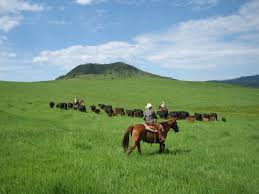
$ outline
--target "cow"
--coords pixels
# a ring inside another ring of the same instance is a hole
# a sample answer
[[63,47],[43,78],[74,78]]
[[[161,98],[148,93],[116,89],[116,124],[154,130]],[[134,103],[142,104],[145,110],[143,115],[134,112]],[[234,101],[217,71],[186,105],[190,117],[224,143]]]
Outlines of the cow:
[[217,120],[217,114],[215,113],[210,113],[210,120],[215,121]]
[[171,112],[169,113],[170,117],[173,117],[178,119],[179,120],[185,120],[188,116],[189,118],[189,113],[185,111],[173,111],[175,112]]
[[179,119],[184,120],[188,117],[189,117],[189,113],[185,111],[180,111]]
[[96,110],[96,106],[95,105],[91,105],[90,107],[91,111],[95,112],[94,111]]
[[130,117],[134,117],[134,111],[132,110],[126,110],[126,114]]
[[120,115],[124,116],[125,114],[124,108],[115,108],[114,114],[116,115],[120,114]]
[[194,122],[194,116],[189,116],[188,118],[187,116],[187,121],[190,122]]
[[216,121],[217,120],[215,116],[210,116],[210,121]]
[[56,106],[56,108],[62,108],[63,107],[62,103],[57,103]]
[[73,107],[73,103],[68,103],[67,105],[68,109],[74,108]]
[[143,110],[139,109],[135,109],[133,110],[134,114],[134,117],[138,117],[143,118],[144,114]]
[[67,103],[57,103],[56,106],[56,108],[65,109],[67,109]]
[[82,112],[86,112],[86,108],[85,105],[79,105],[78,108],[79,111]]
[[170,117],[174,118],[178,118],[178,112],[170,112],[169,115]]
[[100,113],[100,109],[95,109],[94,112],[98,114]]
[[108,116],[110,117],[114,115],[114,112],[111,105],[105,105],[103,108],[103,109]]
[[90,107],[91,111],[96,113],[99,114],[100,113],[100,109],[97,109],[95,105],[91,105]]
[[222,117],[222,121],[225,122],[226,122],[226,118],[224,117]]
[[198,113],[194,113],[194,119],[198,121],[202,121],[202,114]]
[[51,108],[53,108],[55,104],[55,103],[51,101],[52,102],[49,102],[50,109]]
[[104,104],[98,104],[98,106],[102,109],[104,109],[106,105]]
[[210,121],[210,114],[204,113],[203,114],[203,121],[206,122]]

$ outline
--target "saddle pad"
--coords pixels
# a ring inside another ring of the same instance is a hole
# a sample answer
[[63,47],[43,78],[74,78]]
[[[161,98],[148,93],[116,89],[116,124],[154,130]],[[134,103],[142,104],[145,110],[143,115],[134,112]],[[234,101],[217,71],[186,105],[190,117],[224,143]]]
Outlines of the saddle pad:
[[158,131],[152,128],[151,127],[144,123],[145,129],[152,132],[157,133]]

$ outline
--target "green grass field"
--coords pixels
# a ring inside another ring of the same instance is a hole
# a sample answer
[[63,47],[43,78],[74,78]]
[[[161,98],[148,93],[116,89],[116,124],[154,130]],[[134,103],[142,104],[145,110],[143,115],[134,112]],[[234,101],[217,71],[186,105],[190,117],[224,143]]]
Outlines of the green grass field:
[[[90,79],[64,80],[30,83],[0,82],[0,193],[137,193],[225,193],[259,193],[259,90],[221,84],[197,82],[187,82],[156,78],[114,79]],[[205,123],[201,122],[188,123],[187,121],[179,121],[180,133],[169,132],[166,144],[166,151],[163,155],[158,153],[158,145],[153,145],[142,143],[142,156],[135,151],[127,157],[120,146],[124,131],[130,124],[143,123],[142,119],[117,116],[109,118],[103,112],[99,115],[90,112],[89,105],[103,103],[128,109],[133,108],[142,108],[150,101],[156,108],[164,100],[170,110],[185,110],[191,113],[198,112],[215,112],[227,118],[227,123],[221,121]],[[88,112],[83,113],[72,110],[49,109],[48,104],[51,100],[55,102],[72,101],[75,96],[85,100]]]

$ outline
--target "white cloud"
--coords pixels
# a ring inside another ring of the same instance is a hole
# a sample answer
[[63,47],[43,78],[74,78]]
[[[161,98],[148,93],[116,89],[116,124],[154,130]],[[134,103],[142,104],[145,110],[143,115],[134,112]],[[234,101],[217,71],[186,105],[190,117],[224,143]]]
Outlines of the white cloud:
[[171,69],[214,69],[225,66],[232,68],[236,66],[245,65],[248,69],[250,64],[255,64],[259,65],[259,48],[258,44],[253,44],[253,39],[247,40],[248,38],[258,37],[259,33],[259,12],[258,14],[259,1],[251,1],[242,6],[239,11],[235,14],[227,16],[221,16],[183,22],[173,27],[166,32],[160,33],[151,33],[138,36],[133,39],[132,43],[111,41],[105,44],[97,45],[93,46],[83,45],[72,46],[64,49],[53,51],[43,51],[33,59],[33,63],[39,63],[65,67],[67,69],[71,68],[79,64],[90,62],[107,63],[117,61],[124,61],[133,64],[146,64],[157,65],[162,68]]
[[[157,0],[152,0],[152,2],[171,2],[169,3],[173,6],[180,7],[189,7],[194,10],[198,10],[211,8],[217,5],[221,1],[219,0],[176,0],[172,1],[168,0],[163,1]],[[151,1],[143,0],[141,1],[144,2],[149,2]],[[116,0],[119,1],[125,1],[123,0]]]
[[125,42],[111,42],[96,46],[84,46],[78,45],[69,47],[65,49],[54,51],[42,51],[39,56],[35,57],[33,60],[34,63],[49,64],[49,65],[60,66],[62,62],[64,68],[69,69],[76,64],[80,64],[86,62],[86,61],[91,62],[96,62],[100,63],[107,62],[111,62],[119,60],[120,61],[129,61],[132,55],[134,55],[135,50],[135,46]]
[[205,6],[206,7],[211,7],[216,5],[217,3],[218,5],[219,0],[188,0],[188,1],[187,3],[191,5],[196,6],[196,8],[201,8]]
[[0,45],[4,44],[4,42],[5,42],[8,40],[7,36],[2,35],[1,37],[0,35]]
[[28,11],[32,12],[37,11],[43,11],[44,9],[45,8],[41,5],[37,4],[32,4],[26,1],[22,0],[1,0],[0,3],[0,14],[18,13],[24,11]]
[[58,25],[64,25],[69,24],[69,22],[62,20],[49,20],[48,22],[49,24]]
[[22,16],[2,16],[4,17],[0,17],[0,30],[2,30],[6,32],[7,32],[13,28],[19,25],[22,18]]
[[89,5],[98,3],[109,2],[117,3],[121,4],[132,5],[136,5],[136,6],[145,4],[150,3],[169,3],[176,6],[192,6],[194,10],[195,9],[207,8],[212,7],[218,4],[219,0],[173,0],[175,1],[167,0],[162,1],[160,0],[74,0],[75,3],[82,5]]
[[7,32],[20,24],[23,17],[22,14],[22,12],[30,12],[43,11],[44,9],[44,7],[40,5],[36,4],[33,4],[23,0],[0,0],[0,30],[2,30],[5,32]]
[[76,3],[83,5],[89,5],[95,1],[93,0],[75,0]]
[[15,58],[16,56],[16,54],[12,52],[0,52],[0,58]]

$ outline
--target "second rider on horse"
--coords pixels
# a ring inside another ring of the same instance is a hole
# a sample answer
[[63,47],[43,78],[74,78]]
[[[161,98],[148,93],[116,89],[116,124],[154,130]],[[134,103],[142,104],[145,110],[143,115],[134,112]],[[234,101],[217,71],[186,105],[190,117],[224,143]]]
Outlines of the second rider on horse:
[[158,132],[159,140],[160,142],[164,142],[163,131],[161,130],[163,130],[162,126],[158,123],[156,121],[157,117],[155,113],[152,109],[152,104],[150,103],[148,103],[146,107],[145,106],[146,110],[144,113],[144,120],[147,125],[152,126],[156,128]]

